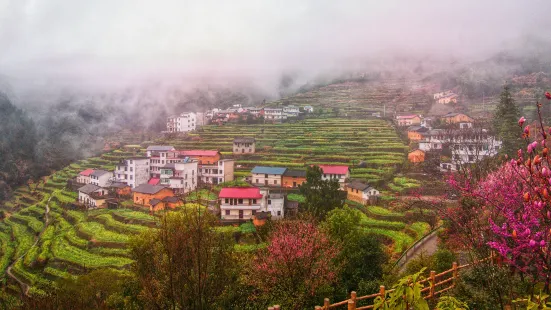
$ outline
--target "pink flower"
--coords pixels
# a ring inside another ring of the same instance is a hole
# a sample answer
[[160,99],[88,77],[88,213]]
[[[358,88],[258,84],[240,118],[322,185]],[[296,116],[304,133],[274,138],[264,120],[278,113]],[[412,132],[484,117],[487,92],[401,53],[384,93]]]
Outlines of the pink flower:
[[545,246],[545,241],[543,240],[540,241],[540,246],[543,247]]
[[518,120],[518,123],[521,128],[522,127],[526,120],[523,116]]
[[529,246],[532,247],[534,247],[536,244],[535,240],[531,239],[529,242]]
[[551,93],[549,92],[545,92],[545,97],[549,100],[551,100]]
[[527,135],[529,135],[530,131],[530,127],[528,124],[524,129],[524,133]]

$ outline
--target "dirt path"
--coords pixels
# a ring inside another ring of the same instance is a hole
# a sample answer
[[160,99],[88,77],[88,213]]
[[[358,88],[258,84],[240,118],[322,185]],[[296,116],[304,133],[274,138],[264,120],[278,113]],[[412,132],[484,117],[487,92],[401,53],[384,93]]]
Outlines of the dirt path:
[[[30,286],[18,278],[11,272],[13,266],[27,255],[28,251],[27,251],[18,258],[7,268],[7,272],[8,276],[15,280],[20,286],[25,296],[28,296],[28,291],[29,293]],[[40,239],[40,238],[48,226],[49,224],[49,211],[50,213],[49,203],[52,197],[50,196],[46,205],[45,218],[45,223],[44,227],[37,237],[36,238],[35,242],[33,244],[29,249],[29,250],[33,247],[37,245]]]

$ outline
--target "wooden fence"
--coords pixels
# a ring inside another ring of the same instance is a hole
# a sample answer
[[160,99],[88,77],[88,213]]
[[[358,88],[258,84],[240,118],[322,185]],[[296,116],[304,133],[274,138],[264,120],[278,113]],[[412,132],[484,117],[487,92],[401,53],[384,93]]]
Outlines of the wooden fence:
[[[452,268],[438,274],[434,271],[431,271],[429,277],[418,282],[424,286],[421,293],[425,299],[431,299],[436,298],[441,294],[454,288],[459,277],[459,271],[463,269],[487,260],[496,261],[499,265],[500,261],[499,258],[493,252],[490,257],[477,261],[471,264],[459,265],[455,262],[452,264]],[[315,310],[344,309],[346,305],[348,310],[354,310],[373,309],[375,305],[367,305],[358,307],[358,302],[364,300],[373,300],[379,296],[385,298],[386,294],[395,291],[393,290],[386,291],[385,286],[380,286],[379,292],[369,295],[357,297],[356,292],[352,291],[349,299],[331,304],[328,298],[324,298],[324,306],[315,306]],[[280,306],[268,307],[268,310],[281,310]]]

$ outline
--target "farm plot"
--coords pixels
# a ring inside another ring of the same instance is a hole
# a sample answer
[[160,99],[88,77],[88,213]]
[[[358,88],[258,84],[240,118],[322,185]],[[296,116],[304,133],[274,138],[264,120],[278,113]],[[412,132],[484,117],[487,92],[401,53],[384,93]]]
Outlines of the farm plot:
[[[331,118],[327,119],[309,119],[292,123],[252,125],[229,124],[221,126],[204,126],[199,132],[191,134],[185,139],[167,139],[156,142],[171,145],[179,149],[219,149],[226,158],[236,158],[236,176],[246,176],[255,165],[278,166],[300,169],[311,164],[336,164],[349,165],[351,169],[351,177],[377,184],[391,179],[397,167],[403,163],[407,148],[401,141],[392,126],[384,120],[376,119],[361,120]],[[255,154],[234,156],[232,152],[232,141],[235,136],[244,136],[255,137],[257,142]]]

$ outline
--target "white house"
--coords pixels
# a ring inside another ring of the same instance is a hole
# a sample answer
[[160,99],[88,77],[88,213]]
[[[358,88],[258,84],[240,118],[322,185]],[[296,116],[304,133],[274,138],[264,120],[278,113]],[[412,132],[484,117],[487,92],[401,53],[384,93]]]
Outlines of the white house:
[[236,154],[254,154],[255,150],[256,142],[254,137],[235,137],[233,143],[233,153]]
[[198,166],[198,172],[200,183],[218,184],[224,182],[233,181],[234,177],[234,165],[235,161],[232,159],[223,159],[211,164],[204,164]]
[[252,173],[251,182],[252,184],[262,186],[267,186],[282,187],[282,176],[286,170],[286,168],[276,167],[271,167],[257,166],[250,172]]
[[337,179],[339,183],[340,188],[343,189],[345,188],[345,184],[346,180],[350,178],[350,170],[348,166],[340,165],[319,165],[322,171],[322,180],[324,180]]
[[108,171],[102,170],[94,170],[90,175],[90,184],[92,184],[97,186],[104,187],[108,186],[113,176],[113,173]]
[[445,91],[439,92],[438,93],[434,93],[433,96],[434,100],[438,100],[439,99],[450,95],[454,93],[453,92],[449,90]]
[[219,194],[219,199],[221,215],[221,220],[251,220],[256,213],[261,210],[262,193],[261,195],[259,188],[253,187],[248,188],[222,188]]
[[284,218],[284,210],[285,196],[281,193],[272,193],[268,188],[259,189],[261,193],[263,197],[261,200],[261,206],[260,210],[266,212],[270,212],[272,219],[280,219]]
[[104,203],[107,198],[108,190],[93,184],[88,184],[79,188],[78,191],[79,194],[78,199],[79,203],[83,204],[89,208],[101,207]]
[[161,167],[162,167],[168,163],[172,163],[180,160],[178,153],[173,146],[149,146],[146,151],[147,152],[147,156],[150,160],[149,165],[150,163],[150,173],[151,177],[158,178],[160,177],[160,171]]
[[187,157],[180,162],[165,164],[160,170],[160,185],[169,187],[169,188],[173,189],[174,193],[187,193],[196,189],[198,182],[198,161]]
[[308,105],[307,105],[303,107],[303,110],[308,113],[312,113],[314,112],[314,108],[312,106]]
[[78,174],[76,180],[77,183],[85,184],[89,184],[90,182],[90,176],[94,171],[94,169],[86,169]]
[[[198,117],[197,113],[193,112],[185,112],[178,115],[168,117],[167,122],[167,132],[187,132],[195,130],[198,122]],[[202,112],[199,118],[203,118]],[[200,123],[204,123],[202,119]]]
[[283,113],[283,109],[279,108],[264,108],[264,116],[266,120],[279,121],[280,121],[287,118],[287,116]]
[[114,181],[124,183],[128,185],[132,188],[134,188],[140,185],[147,183],[150,177],[150,159],[146,157],[134,157],[122,160],[115,166],[114,177]]
[[283,114],[287,117],[298,117],[299,115],[299,108],[295,106],[291,105],[283,107]]

